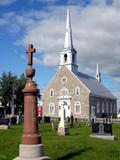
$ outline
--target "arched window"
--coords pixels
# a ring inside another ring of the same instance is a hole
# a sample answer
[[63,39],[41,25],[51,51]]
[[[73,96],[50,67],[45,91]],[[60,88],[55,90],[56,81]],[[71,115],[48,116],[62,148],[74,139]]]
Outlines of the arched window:
[[113,107],[115,107],[113,109],[113,113],[116,113],[116,105],[115,103]]
[[67,62],[67,54],[65,54],[64,57],[64,62]]
[[75,89],[75,95],[78,96],[80,95],[80,89],[81,88],[77,87]]
[[78,101],[79,102],[75,102],[75,114],[81,114],[81,103]]
[[49,114],[54,115],[55,113],[55,105],[52,101],[49,105]]
[[113,113],[113,105],[111,101],[110,106],[110,113]]
[[68,89],[64,87],[64,89],[63,87],[60,91],[60,96],[67,96],[68,94]]
[[50,96],[53,97],[54,95],[54,89],[50,89]]
[[97,108],[97,113],[100,113],[100,103],[101,102],[97,101],[97,106],[96,104]]
[[106,103],[102,102],[102,113],[105,113],[105,104]]
[[109,113],[109,104],[110,103],[106,102],[106,113]]

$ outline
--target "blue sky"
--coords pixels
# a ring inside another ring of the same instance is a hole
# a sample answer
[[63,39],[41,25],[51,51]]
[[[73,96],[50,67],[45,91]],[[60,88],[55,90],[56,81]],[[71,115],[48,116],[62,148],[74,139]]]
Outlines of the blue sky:
[[41,90],[45,87],[52,78],[56,72],[58,68],[60,52],[63,49],[64,41],[65,24],[67,3],[71,6],[71,16],[73,36],[73,40],[74,46],[78,52],[77,59],[80,71],[93,76],[95,75],[96,66],[97,62],[99,65],[102,77],[102,82],[105,86],[111,90],[113,94],[117,96],[118,100],[120,99],[120,60],[119,56],[120,48],[120,1],[118,0],[52,0],[0,0],[0,68],[0,74],[11,71],[13,73],[19,76],[23,73],[26,67],[26,48],[29,43],[33,43],[35,48],[37,49],[37,53],[34,54],[34,67],[36,70],[36,75],[34,79],[37,81]]

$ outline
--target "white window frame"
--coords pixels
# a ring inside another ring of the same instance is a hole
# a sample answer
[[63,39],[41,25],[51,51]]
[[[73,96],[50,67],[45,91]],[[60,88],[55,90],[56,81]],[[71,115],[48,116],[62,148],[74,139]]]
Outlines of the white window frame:
[[[52,101],[49,105],[49,113],[50,115],[54,115],[55,113],[55,105]],[[53,107],[53,112],[51,112],[51,107]]]
[[97,101],[96,107],[97,109],[97,113],[100,113],[100,101]]
[[[52,87],[50,90],[50,97],[53,97],[55,93],[54,94],[54,89]],[[52,94],[51,95],[51,93],[52,93]]]
[[[75,101],[75,114],[81,114],[81,104],[78,100],[76,103]],[[80,111],[78,113],[77,111],[77,107],[76,109],[77,105],[78,103],[80,107]]]
[[80,95],[80,87],[77,86],[75,89],[75,95],[78,96]]
[[[67,88],[63,87],[60,91],[60,96],[68,96],[69,93]],[[66,94],[63,94],[64,93]]]

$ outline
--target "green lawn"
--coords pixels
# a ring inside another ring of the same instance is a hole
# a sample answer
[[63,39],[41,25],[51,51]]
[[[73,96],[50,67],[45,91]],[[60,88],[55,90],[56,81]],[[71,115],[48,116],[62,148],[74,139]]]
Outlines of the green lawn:
[[[48,124],[43,124],[41,125],[40,126],[40,130],[42,137],[42,142],[44,145],[45,154],[55,160],[120,160],[120,126],[119,124],[115,125],[113,125],[113,132],[117,137],[118,138],[114,141],[109,141],[105,140],[95,139],[89,137],[90,131],[90,127],[85,125],[86,124],[81,124],[76,127],[70,129],[70,135],[68,136],[62,137],[64,136],[58,136],[55,131],[52,131],[50,125]],[[18,150],[22,132],[22,126],[14,126],[9,129],[10,130],[4,131],[0,131],[0,160],[11,160],[18,155]]]

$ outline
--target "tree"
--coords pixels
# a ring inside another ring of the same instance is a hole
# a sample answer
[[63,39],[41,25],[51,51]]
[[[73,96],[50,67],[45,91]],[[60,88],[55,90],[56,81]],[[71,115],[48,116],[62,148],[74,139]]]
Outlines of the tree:
[[21,78],[17,78],[17,76],[12,74],[13,73],[9,72],[7,73],[3,73],[0,79],[0,100],[2,103],[2,104],[5,108],[5,109],[9,115],[11,112],[11,107],[15,107],[15,113],[18,114],[19,110],[23,110],[23,97],[22,90],[24,87],[27,79],[24,75],[23,73],[20,77]]
[[6,73],[3,73],[1,78],[0,79],[0,100],[2,104],[5,108],[5,110],[9,112],[10,107],[12,99],[12,92],[13,94],[12,90],[13,91],[12,87],[13,89],[13,85],[16,81],[17,77],[10,72]]

